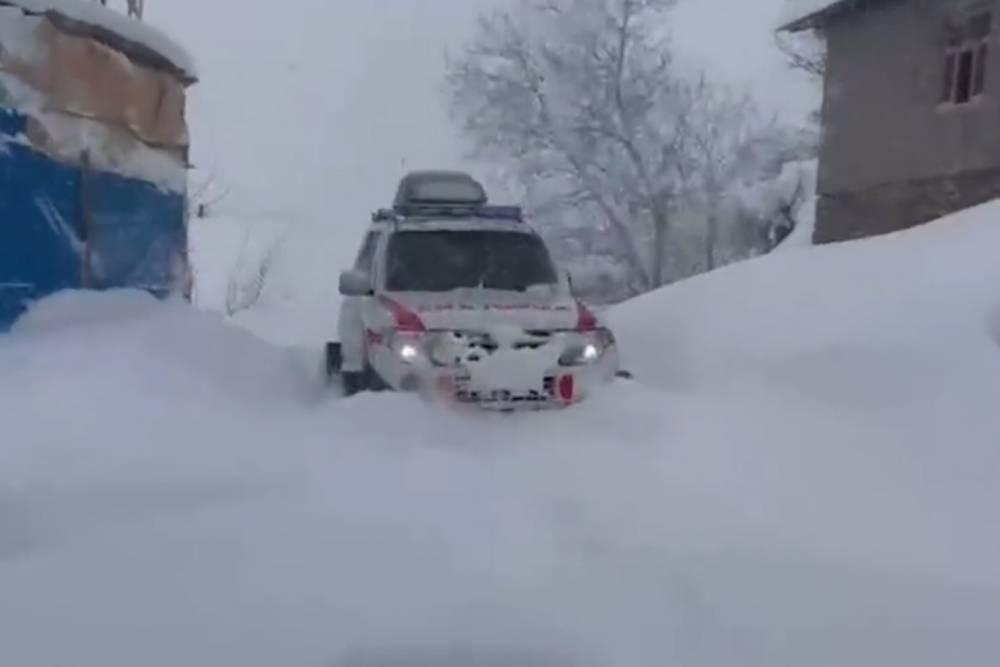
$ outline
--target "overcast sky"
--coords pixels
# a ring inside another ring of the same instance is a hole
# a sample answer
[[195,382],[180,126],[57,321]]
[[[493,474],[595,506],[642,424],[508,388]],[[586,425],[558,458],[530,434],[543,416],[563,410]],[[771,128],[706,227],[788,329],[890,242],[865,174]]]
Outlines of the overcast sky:
[[[171,33],[195,54],[203,81],[193,90],[190,111],[195,159],[204,173],[211,173],[234,190],[225,205],[242,213],[271,214],[317,221],[345,219],[356,225],[357,216],[388,200],[403,168],[462,166],[461,148],[443,106],[440,88],[445,51],[457,48],[469,36],[476,14],[501,0],[148,0],[148,20]],[[773,46],[772,31],[787,0],[680,0],[672,30],[678,51],[685,60],[735,84],[753,89],[764,103],[786,110],[792,118],[802,116],[815,102],[811,88],[787,70]]]

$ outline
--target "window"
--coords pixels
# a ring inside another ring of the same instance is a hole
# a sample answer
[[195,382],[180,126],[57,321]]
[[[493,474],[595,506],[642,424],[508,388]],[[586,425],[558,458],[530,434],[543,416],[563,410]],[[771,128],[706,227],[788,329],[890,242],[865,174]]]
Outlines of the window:
[[946,26],[946,45],[943,70],[941,103],[959,105],[967,103],[984,93],[987,81],[986,73],[989,57],[989,41],[992,30],[992,12],[985,11],[973,14]]
[[356,260],[354,268],[355,270],[367,273],[371,272],[374,256],[379,240],[379,234],[376,232],[369,232],[366,237]]
[[971,51],[962,51],[958,57],[958,66],[954,90],[953,102],[957,104],[961,104],[969,101],[972,96],[972,84],[974,59]]

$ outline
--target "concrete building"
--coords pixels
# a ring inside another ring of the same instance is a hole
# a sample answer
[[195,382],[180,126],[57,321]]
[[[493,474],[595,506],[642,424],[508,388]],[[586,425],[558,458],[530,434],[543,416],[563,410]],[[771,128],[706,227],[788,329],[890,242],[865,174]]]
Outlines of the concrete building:
[[816,236],[817,243],[848,240],[907,228],[1000,196],[1000,48],[996,47],[998,0],[836,0],[782,28],[787,31],[820,30],[827,44]]

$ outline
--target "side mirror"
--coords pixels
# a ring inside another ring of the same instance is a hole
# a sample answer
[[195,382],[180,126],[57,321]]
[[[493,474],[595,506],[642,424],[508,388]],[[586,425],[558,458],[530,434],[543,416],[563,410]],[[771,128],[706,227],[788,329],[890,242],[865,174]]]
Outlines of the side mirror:
[[374,293],[369,275],[363,272],[355,270],[340,273],[339,284],[339,291],[341,295],[359,297],[370,296]]

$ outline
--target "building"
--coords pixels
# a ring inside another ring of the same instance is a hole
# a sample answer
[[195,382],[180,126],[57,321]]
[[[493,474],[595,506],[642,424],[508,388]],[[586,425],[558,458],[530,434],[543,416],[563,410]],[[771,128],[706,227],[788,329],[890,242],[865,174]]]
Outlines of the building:
[[165,36],[143,23],[88,0],[0,0],[0,330],[9,325],[33,299],[67,288],[137,287],[162,294],[184,287],[186,276],[186,191],[189,139],[185,116],[186,88],[195,81],[194,69],[185,53]]
[[948,213],[1000,197],[1000,49],[996,46],[998,0],[842,0],[821,3],[818,9],[782,28],[789,31],[820,30],[827,43],[817,221],[816,242],[840,241],[899,230],[929,221]]

